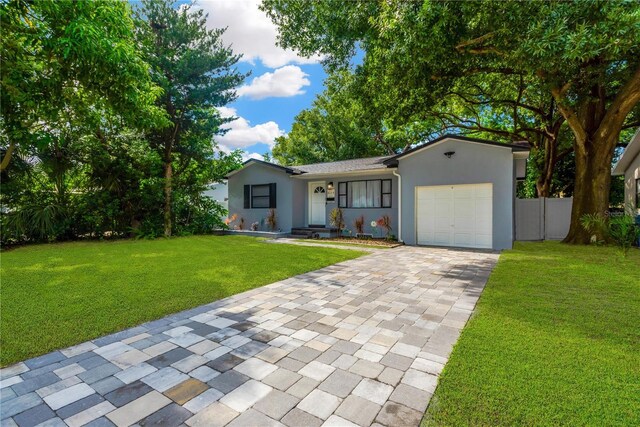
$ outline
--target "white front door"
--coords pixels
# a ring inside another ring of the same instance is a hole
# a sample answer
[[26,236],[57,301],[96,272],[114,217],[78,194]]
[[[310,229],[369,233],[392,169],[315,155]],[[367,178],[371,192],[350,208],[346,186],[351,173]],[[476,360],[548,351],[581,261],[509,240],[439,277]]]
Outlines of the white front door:
[[417,243],[427,245],[485,248],[492,248],[492,184],[475,184],[471,185],[460,185],[421,187],[416,188],[416,208]]
[[320,182],[309,182],[309,225],[326,225],[326,192],[325,181]]

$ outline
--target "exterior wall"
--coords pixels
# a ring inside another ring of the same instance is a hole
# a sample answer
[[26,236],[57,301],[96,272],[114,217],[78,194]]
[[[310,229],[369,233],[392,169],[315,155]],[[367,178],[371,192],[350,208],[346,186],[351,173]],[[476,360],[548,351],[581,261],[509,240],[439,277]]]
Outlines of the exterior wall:
[[625,172],[625,205],[631,213],[640,214],[640,209],[635,208],[636,204],[635,195],[635,180],[640,178],[640,155],[639,153],[631,163]]
[[228,187],[227,182],[218,183],[209,185],[207,190],[206,190],[201,194],[212,199],[216,201],[222,205],[226,209],[228,209]]
[[[340,175],[318,178],[294,178],[292,180],[300,183],[304,194],[301,199],[296,198],[296,203],[295,208],[297,211],[298,199],[304,207],[301,210],[302,214],[294,223],[294,227],[305,227],[309,225],[309,206],[308,183],[318,181],[333,182],[336,190],[336,196],[334,201],[327,201],[326,206],[326,226],[330,227],[329,219],[330,213],[333,209],[338,207],[338,183],[348,181],[365,180],[388,179],[392,179],[392,201],[391,208],[342,208],[345,219],[346,228],[350,230],[355,234],[355,228],[354,223],[355,219],[362,215],[365,220],[365,233],[372,233],[371,221],[379,219],[383,215],[389,215],[392,223],[392,229],[391,234],[398,235],[398,186],[397,177],[393,175],[390,168],[389,173],[379,174],[368,174]],[[377,230],[378,237],[382,231]]]
[[276,183],[276,216],[278,224],[278,228],[284,231],[290,231],[292,227],[293,185],[290,176],[285,172],[269,166],[255,163],[250,166],[243,169],[229,177],[228,181],[229,203],[229,215],[238,214],[238,220],[241,216],[245,221],[245,228],[248,230],[253,222],[260,222],[266,218],[269,209],[265,208],[255,209],[244,209],[244,185],[258,185],[263,184]]
[[[402,237],[405,243],[411,245],[416,245],[415,187],[424,186],[493,183],[493,249],[511,248],[514,234],[514,194],[515,188],[513,155],[510,149],[450,139],[399,159],[398,173],[402,176]],[[456,153],[448,159],[443,153],[452,151]]]

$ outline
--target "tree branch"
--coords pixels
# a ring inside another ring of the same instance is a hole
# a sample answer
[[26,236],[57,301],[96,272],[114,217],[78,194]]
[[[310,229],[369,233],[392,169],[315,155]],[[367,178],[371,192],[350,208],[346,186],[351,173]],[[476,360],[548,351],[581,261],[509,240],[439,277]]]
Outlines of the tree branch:
[[0,164],[0,172],[4,171],[8,166],[12,158],[12,156],[16,147],[14,141],[10,142],[8,147],[4,155]]

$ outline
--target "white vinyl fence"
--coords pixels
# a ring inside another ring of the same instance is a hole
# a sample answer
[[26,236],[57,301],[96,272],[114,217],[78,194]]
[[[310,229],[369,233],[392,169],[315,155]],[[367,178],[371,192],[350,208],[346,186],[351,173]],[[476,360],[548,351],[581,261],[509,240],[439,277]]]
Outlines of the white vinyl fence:
[[535,199],[516,199],[516,240],[526,241],[529,240],[562,240],[568,233],[570,224],[572,204],[572,198],[539,198]]

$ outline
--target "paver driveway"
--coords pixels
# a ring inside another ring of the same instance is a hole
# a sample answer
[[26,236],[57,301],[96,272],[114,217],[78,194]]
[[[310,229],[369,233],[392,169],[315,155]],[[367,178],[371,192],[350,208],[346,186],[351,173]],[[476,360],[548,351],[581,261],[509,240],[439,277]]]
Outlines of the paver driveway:
[[435,388],[437,377],[472,310],[499,255],[492,253],[403,247],[382,251],[278,282],[112,335],[20,363],[2,370],[1,425],[71,425],[139,425],[240,426],[286,426],[355,425],[417,426]]

